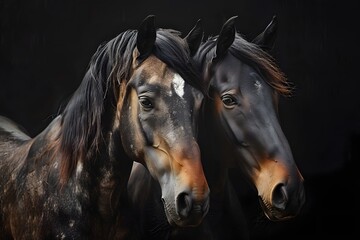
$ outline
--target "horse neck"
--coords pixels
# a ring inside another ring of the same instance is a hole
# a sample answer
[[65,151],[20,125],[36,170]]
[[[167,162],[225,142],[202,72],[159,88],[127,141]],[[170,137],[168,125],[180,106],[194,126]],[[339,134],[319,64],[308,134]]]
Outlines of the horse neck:
[[202,121],[203,125],[200,126],[199,135],[199,143],[202,153],[202,161],[207,180],[212,193],[222,193],[225,185],[228,178],[228,169],[227,160],[222,149],[222,145],[221,134],[219,134],[218,125],[214,120],[213,114],[212,110],[213,110],[211,99],[206,101],[204,107],[204,121]]
[[[119,130],[104,126],[104,130],[102,134],[103,138],[94,154],[89,159],[85,157],[85,159],[81,160],[75,167],[82,165],[82,168],[90,172],[96,176],[100,186],[110,188],[111,185],[121,185],[125,190],[132,165],[132,161],[128,158],[123,149],[120,137]],[[58,151],[55,146],[57,143],[57,138],[61,129],[62,116],[60,115],[51,122],[42,132],[32,139],[32,144],[31,148],[37,148],[37,145],[44,143],[47,145],[46,149],[53,149],[54,153]],[[111,124],[113,117],[104,114],[103,119],[104,125]],[[75,178],[76,173],[69,177],[71,178]],[[53,153],[46,153],[51,155]]]
[[[95,149],[89,149],[89,153],[76,163],[74,171],[69,177],[68,183],[69,191],[72,185],[81,186],[82,191],[89,196],[89,202],[92,206],[96,217],[91,218],[92,225],[94,229],[105,234],[112,228],[119,223],[115,221],[124,212],[119,208],[126,206],[124,199],[126,199],[126,186],[130,174],[132,163],[123,151],[120,135],[117,128],[113,127],[115,112],[106,109],[112,109],[112,106],[104,105],[105,110],[101,117],[101,130],[100,139]],[[61,131],[61,115],[53,126],[49,126],[46,132],[52,132]]]
[[90,219],[91,231],[92,239],[113,238],[111,237],[127,231],[128,226],[124,223],[125,219],[129,219],[128,214],[127,191],[126,187],[130,173],[132,161],[124,154],[120,138],[116,130],[108,130],[102,133],[103,139],[98,147],[95,155],[90,159],[85,159],[83,166],[83,173],[79,178],[75,180],[79,184],[82,180],[86,185],[84,191],[88,191],[92,212],[94,213]]
[[105,138],[99,149],[96,159],[96,164],[93,168],[96,173],[97,179],[96,186],[98,190],[96,198],[97,198],[98,208],[102,216],[106,218],[112,218],[116,213],[121,214],[123,208],[126,208],[127,204],[127,185],[131,170],[133,161],[127,156],[122,145],[119,130],[120,129],[116,128],[103,133]]

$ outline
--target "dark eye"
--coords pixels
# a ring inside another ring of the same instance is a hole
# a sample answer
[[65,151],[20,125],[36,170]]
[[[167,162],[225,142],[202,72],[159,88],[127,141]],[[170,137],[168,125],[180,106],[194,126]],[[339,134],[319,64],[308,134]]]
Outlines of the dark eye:
[[238,104],[237,103],[237,102],[235,97],[229,94],[226,94],[222,96],[221,99],[223,103],[225,106],[226,107],[232,107]]
[[144,109],[145,110],[150,110],[154,108],[152,107],[154,107],[152,102],[149,98],[144,96],[140,96],[139,98],[139,102]]

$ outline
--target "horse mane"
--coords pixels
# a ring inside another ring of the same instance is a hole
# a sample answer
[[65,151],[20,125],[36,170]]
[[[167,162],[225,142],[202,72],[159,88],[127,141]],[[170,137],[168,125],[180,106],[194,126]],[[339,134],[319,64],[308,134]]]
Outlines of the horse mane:
[[200,73],[195,66],[195,62],[191,57],[189,47],[184,39],[180,37],[181,32],[171,29],[158,29],[156,42],[153,50],[153,54],[158,58],[165,63],[171,68],[177,72],[187,83],[199,90],[203,93],[205,93],[206,89],[200,77]]
[[[62,113],[61,126],[55,145],[58,149],[62,156],[61,164],[60,177],[61,182],[66,182],[74,171],[78,162],[93,158],[95,153],[99,151],[100,144],[104,139],[103,133],[110,131],[109,119],[105,119],[104,115],[107,116],[106,112],[110,111],[114,112],[118,96],[117,92],[122,81],[127,81],[131,78],[133,58],[133,51],[136,45],[137,30],[127,30],[108,42],[100,45],[90,61],[88,70],[85,75],[78,89],[75,91]],[[200,80],[200,75],[192,63],[186,41],[179,37],[181,32],[170,29],[159,29],[157,31],[157,36],[152,54],[158,58],[180,74],[186,82],[203,92],[203,86]]]
[[[233,43],[228,50],[231,54],[240,60],[246,63],[258,71],[258,73],[265,76],[265,81],[277,92],[282,95],[287,96],[291,95],[292,90],[288,81],[286,77],[275,62],[274,58],[269,54],[261,49],[260,47],[253,43],[249,42],[243,38],[240,34],[236,32],[235,39]],[[197,53],[195,57],[199,67],[203,66],[207,62],[211,62],[215,54],[217,36],[210,36],[206,41],[201,44]]]

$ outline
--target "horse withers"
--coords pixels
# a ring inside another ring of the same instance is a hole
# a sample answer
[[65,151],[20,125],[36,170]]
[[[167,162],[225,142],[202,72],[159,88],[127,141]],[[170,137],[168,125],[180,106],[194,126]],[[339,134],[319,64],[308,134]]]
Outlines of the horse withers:
[[161,195],[167,217],[173,224],[181,226],[197,226],[207,213],[209,205],[209,188],[202,169],[199,146],[196,140],[198,111],[203,97],[201,83],[198,77],[198,73],[191,63],[189,46],[198,39],[182,39],[178,30],[155,28],[154,16],[148,16],[141,24],[137,30],[127,30],[98,48],[91,60],[89,68],[82,81],[63,111],[40,133],[34,137],[28,137],[15,122],[4,117],[0,118],[0,239],[122,239],[130,237],[131,217],[128,206],[126,188],[133,161],[138,161],[148,168],[152,176],[158,181],[161,188]]

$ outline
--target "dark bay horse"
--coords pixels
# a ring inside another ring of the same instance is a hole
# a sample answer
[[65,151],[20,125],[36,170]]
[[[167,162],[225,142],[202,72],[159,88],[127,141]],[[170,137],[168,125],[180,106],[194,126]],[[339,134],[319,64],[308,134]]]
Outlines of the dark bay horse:
[[[278,121],[278,100],[279,94],[290,94],[290,89],[286,79],[269,54],[265,51],[271,47],[276,31],[276,17],[266,28],[251,44],[238,34],[235,27],[235,17],[228,20],[223,26],[219,36],[210,38],[201,46],[195,57],[195,61],[201,64],[205,81],[209,83],[209,97],[205,99],[205,108],[207,118],[204,122],[208,131],[212,130],[212,138],[207,137],[207,150],[201,152],[208,155],[211,160],[206,157],[206,162],[223,163],[227,168],[238,167],[242,170],[244,176],[256,187],[261,205],[266,216],[273,221],[283,220],[295,217],[301,209],[305,200],[305,195],[302,176],[294,160],[287,140]],[[213,172],[218,172],[215,167]],[[209,183],[213,192],[212,184]]]
[[131,214],[128,209],[126,188],[133,161],[138,161],[147,167],[152,175],[158,182],[167,218],[175,225],[184,226],[188,225],[195,226],[199,224],[207,213],[209,205],[209,188],[201,165],[200,150],[196,139],[199,110],[203,97],[203,90],[197,70],[193,67],[190,52],[194,44],[200,41],[195,38],[182,39],[178,30],[155,28],[154,16],[148,16],[141,24],[137,30],[128,30],[121,33],[115,38],[100,46],[92,58],[89,68],[80,85],[62,112],[39,134],[31,139],[16,123],[4,117],[0,118],[0,239],[125,239],[128,235],[127,227],[131,226]]
[[276,19],[251,43],[242,38],[237,32],[234,24],[235,18],[230,18],[224,25],[219,35],[210,38],[201,44],[194,58],[199,65],[203,72],[203,79],[208,87],[208,95],[204,100],[199,132],[199,140],[205,173],[211,190],[210,199],[210,210],[200,226],[193,228],[181,228],[170,226],[164,219],[159,200],[159,187],[140,164],[135,164],[129,181],[129,192],[136,209],[144,239],[248,239],[247,225],[241,205],[233,185],[239,183],[229,179],[229,169],[239,169],[249,182],[255,186],[258,191],[260,202],[267,217],[273,221],[283,220],[295,217],[299,212],[305,200],[303,185],[303,179],[293,159],[290,148],[278,122],[277,105],[278,94],[289,94],[290,90],[284,76],[273,60],[265,51],[272,43],[276,29]]

